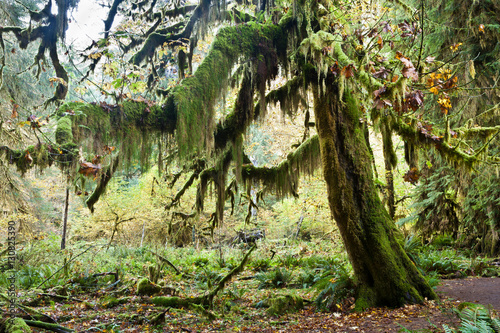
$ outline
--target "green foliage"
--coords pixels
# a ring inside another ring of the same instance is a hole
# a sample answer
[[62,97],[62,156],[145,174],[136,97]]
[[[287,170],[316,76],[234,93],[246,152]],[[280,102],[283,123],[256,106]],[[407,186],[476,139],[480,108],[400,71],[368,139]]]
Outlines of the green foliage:
[[297,283],[300,288],[308,288],[312,286],[316,283],[318,279],[318,275],[317,271],[309,268],[303,268],[305,269],[301,269],[297,275],[296,280]]
[[397,224],[402,225],[408,222],[415,220],[415,228],[420,231],[426,239],[435,233],[457,232],[459,227],[459,207],[457,199],[455,171],[449,167],[442,167],[432,172],[429,176],[422,179],[420,183],[415,189],[414,194],[415,202],[411,207],[414,211],[409,217],[400,220]]
[[467,255],[464,251],[460,251],[450,246],[452,241],[448,235],[437,237],[431,244],[422,245],[421,241],[418,237],[412,236],[408,237],[405,241],[405,250],[417,267],[426,274],[425,278],[432,284],[437,284],[437,277],[453,278],[462,277],[469,275],[482,276],[493,276],[499,274],[495,268],[488,265],[489,259],[472,254]]
[[254,278],[259,282],[258,287],[259,289],[268,288],[285,288],[292,280],[292,272],[285,268],[279,268],[279,267],[270,271],[258,273]]
[[314,288],[319,292],[315,300],[315,303],[318,309],[322,310],[335,311],[341,308],[340,303],[347,298],[354,295],[354,283],[345,267],[341,266],[338,271],[332,272],[316,282]]
[[470,304],[470,306],[466,306],[463,310],[456,310],[461,322],[460,326],[456,329],[452,329],[447,325],[442,325],[446,333],[471,333],[475,332],[488,333],[496,333],[500,332],[500,319],[493,314],[492,311],[481,305],[474,304]]
[[271,259],[269,258],[259,258],[257,259],[251,260],[248,265],[251,268],[256,272],[266,272],[271,266]]

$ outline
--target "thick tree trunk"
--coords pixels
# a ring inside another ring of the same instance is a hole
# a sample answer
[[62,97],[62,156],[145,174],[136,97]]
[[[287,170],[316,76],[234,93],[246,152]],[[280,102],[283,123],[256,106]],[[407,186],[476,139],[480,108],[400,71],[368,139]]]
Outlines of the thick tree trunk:
[[340,101],[337,84],[331,79],[321,91],[317,83],[313,83],[314,106],[323,164],[324,176],[327,184],[329,204],[339,229],[354,270],[358,291],[356,305],[359,310],[371,306],[400,306],[410,303],[421,303],[425,298],[432,299],[438,298],[435,293],[406,254],[397,239],[400,235],[380,200],[374,184],[369,152],[360,120],[362,115],[356,101],[346,88],[344,95],[344,101]]

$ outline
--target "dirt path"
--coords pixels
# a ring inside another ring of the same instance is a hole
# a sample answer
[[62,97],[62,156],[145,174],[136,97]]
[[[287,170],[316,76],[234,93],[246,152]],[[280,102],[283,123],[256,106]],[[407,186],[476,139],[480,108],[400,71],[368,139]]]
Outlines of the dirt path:
[[500,278],[484,278],[470,277],[465,279],[447,280],[443,280],[436,290],[439,292],[441,298],[449,298],[463,302],[468,302],[477,303],[485,305],[491,305],[498,312],[500,312]]

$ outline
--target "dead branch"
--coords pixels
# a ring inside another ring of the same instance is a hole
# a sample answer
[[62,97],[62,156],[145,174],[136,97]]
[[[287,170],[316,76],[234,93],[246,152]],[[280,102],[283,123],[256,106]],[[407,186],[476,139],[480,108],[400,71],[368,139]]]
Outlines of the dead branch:
[[176,273],[182,275],[183,277],[190,276],[185,273],[182,272],[174,265],[167,259],[159,254],[153,251],[149,250],[146,251],[148,251],[155,255],[163,262],[170,266]]
[[47,323],[39,321],[25,320],[25,322],[28,326],[33,327],[40,328],[51,331],[59,333],[69,333],[74,332],[74,330],[55,324]]

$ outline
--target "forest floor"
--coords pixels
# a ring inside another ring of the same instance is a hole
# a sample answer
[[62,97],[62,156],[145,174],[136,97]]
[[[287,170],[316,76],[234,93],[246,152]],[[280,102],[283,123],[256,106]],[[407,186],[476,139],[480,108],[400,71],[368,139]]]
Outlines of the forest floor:
[[[397,309],[377,308],[361,313],[333,313],[317,312],[312,305],[308,305],[301,311],[276,317],[270,317],[261,312],[245,311],[248,305],[243,298],[240,305],[242,309],[240,316],[234,314],[223,316],[211,321],[206,320],[199,314],[190,310],[166,309],[165,322],[160,325],[153,326],[144,321],[138,321],[134,318],[143,317],[158,312],[158,308],[146,303],[145,299],[135,296],[128,303],[109,309],[103,309],[98,306],[91,308],[82,303],[65,304],[56,302],[44,309],[38,309],[56,319],[60,325],[73,329],[77,332],[444,332],[443,323],[453,327],[458,325],[459,321],[453,309],[463,302],[468,302],[486,305],[500,312],[500,278],[469,277],[464,279],[443,280],[436,289],[441,301],[429,301],[421,305],[412,305]],[[93,295],[85,300],[94,304],[105,295]]]

